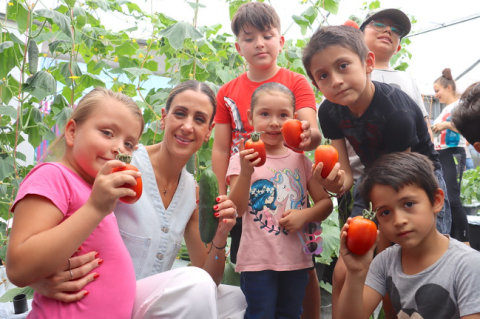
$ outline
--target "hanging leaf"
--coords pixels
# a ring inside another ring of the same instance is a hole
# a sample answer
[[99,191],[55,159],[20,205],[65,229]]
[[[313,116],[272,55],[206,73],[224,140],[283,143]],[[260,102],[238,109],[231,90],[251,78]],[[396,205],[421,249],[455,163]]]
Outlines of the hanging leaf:
[[230,20],[232,20],[239,7],[245,3],[251,2],[248,0],[234,0],[236,1],[231,1],[229,4],[229,10]]
[[7,19],[18,22],[17,23],[18,28],[20,32],[20,33],[24,33],[27,29],[28,18],[28,9],[24,6],[23,1],[20,2],[16,0],[9,0],[8,3],[13,5],[7,5]]
[[206,6],[200,3],[188,2],[187,0],[187,2],[194,10],[198,8],[206,8]]
[[114,53],[111,55],[116,56],[125,56],[123,55],[131,56],[136,54],[136,52],[139,48],[138,44],[130,41],[127,41],[116,47]]
[[30,92],[36,97],[38,101],[43,100],[46,96],[55,94],[56,89],[56,82],[55,78],[51,74],[44,70],[41,70],[31,77],[27,79],[26,83],[23,86],[23,90],[26,92]]
[[9,73],[15,66],[15,54],[14,50],[13,43],[12,41],[8,41],[1,44],[0,43],[1,48],[0,55],[0,78],[2,78],[6,77]]
[[76,0],[64,0],[66,4],[70,7],[74,7],[74,6],[76,2]]
[[169,41],[172,47],[176,50],[180,49],[183,45],[184,40],[188,38],[195,40],[202,38],[203,36],[198,30],[189,23],[185,22],[177,22],[177,23],[159,32],[159,36],[166,37]]
[[13,41],[6,41],[2,43],[0,43],[0,53],[3,53],[4,50],[10,48],[14,46],[14,45]]
[[70,23],[71,23],[70,17],[53,10],[42,9],[34,11],[35,17],[42,17],[46,18],[50,20],[55,24],[70,38],[72,38],[71,27]]
[[338,13],[339,5],[339,1],[341,0],[322,0],[320,5],[319,6],[323,8],[327,11],[335,15],[339,14]]
[[12,119],[16,119],[17,117],[17,109],[12,106],[8,106],[8,105],[6,106],[0,106],[0,115],[6,115],[10,117]]
[[153,72],[149,70],[142,68],[125,68],[122,70],[131,74],[136,77],[140,77],[141,75],[145,75],[145,74],[149,75],[153,74]]

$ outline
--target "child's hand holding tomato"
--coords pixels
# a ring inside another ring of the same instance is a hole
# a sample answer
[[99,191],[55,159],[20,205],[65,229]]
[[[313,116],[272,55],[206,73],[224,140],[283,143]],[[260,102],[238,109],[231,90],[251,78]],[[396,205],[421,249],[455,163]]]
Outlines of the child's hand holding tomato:
[[307,121],[300,121],[296,119],[287,120],[282,127],[282,132],[285,142],[289,148],[293,149],[298,151],[303,150],[310,145],[311,141],[311,134],[310,123]]
[[[349,272],[368,272],[369,267],[371,262],[373,258],[373,253],[375,248],[378,241],[378,231],[375,227],[376,240],[374,244],[369,248],[365,254],[361,255],[355,254],[348,249],[347,244],[347,237],[350,236],[349,240],[354,242],[349,245],[355,245],[355,241],[357,241],[356,245],[362,245],[362,239],[363,233],[357,229],[353,232],[352,224],[353,218],[348,218],[341,231],[340,240],[340,253]],[[355,249],[359,248],[365,250],[369,247],[355,247]],[[369,229],[364,232],[372,232],[374,229]]]
[[279,221],[279,224],[282,226],[291,233],[293,233],[301,229],[307,222],[305,218],[305,213],[300,210],[295,209],[293,210],[289,210],[284,212],[282,217]]
[[241,170],[240,174],[247,176],[251,176],[253,174],[255,166],[260,163],[261,159],[258,152],[257,151],[256,153],[254,149],[245,149],[244,141],[245,140],[241,139],[239,149],[239,153],[241,166]]
[[137,184],[136,179],[142,176],[140,172],[132,170],[127,170],[111,173],[116,168],[120,168],[127,165],[119,160],[110,160],[104,164],[98,173],[93,184],[92,192],[87,202],[90,205],[96,210],[105,216],[111,213],[116,205],[119,198],[126,196],[135,196],[136,192],[130,188],[123,187],[124,184],[135,185]]
[[333,167],[330,173],[324,178],[322,175],[322,171],[325,165],[321,162],[316,165],[314,164],[312,168],[312,174],[315,179],[326,189],[330,192],[339,194],[343,192],[344,190],[345,175],[345,171],[340,169],[340,163],[336,163]]

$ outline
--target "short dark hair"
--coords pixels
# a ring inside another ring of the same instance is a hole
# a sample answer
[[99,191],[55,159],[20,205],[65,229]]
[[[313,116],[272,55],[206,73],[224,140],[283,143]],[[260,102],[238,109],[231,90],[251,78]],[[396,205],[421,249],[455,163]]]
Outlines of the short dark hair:
[[213,109],[212,117],[211,118],[209,124],[213,124],[212,123],[216,113],[216,109],[217,103],[215,94],[211,88],[206,84],[202,82],[195,80],[189,80],[179,84],[172,89],[167,99],[166,104],[166,109],[167,114],[175,97],[179,94],[185,91],[190,90],[195,92],[199,92],[207,96],[209,99]]
[[261,31],[267,31],[273,28],[276,28],[280,35],[281,31],[281,26],[280,19],[278,15],[273,7],[267,4],[258,2],[251,2],[243,4],[239,7],[232,20],[231,24],[231,28],[234,34],[238,37],[240,33],[243,29],[245,25],[250,25],[255,28]]
[[480,82],[476,82],[468,87],[461,97],[460,96],[459,104],[453,112],[451,116],[452,123],[457,129],[467,140],[472,145],[476,142],[480,142]]
[[415,185],[423,189],[432,204],[434,204],[436,191],[439,187],[437,179],[434,173],[434,166],[430,159],[424,155],[414,152],[398,152],[384,155],[378,158],[364,173],[360,187],[360,193],[366,206],[369,207],[370,197],[370,193],[375,185],[381,185],[390,186],[398,192],[404,187],[410,185]]
[[278,93],[283,94],[291,99],[292,103],[292,107],[295,113],[295,105],[296,101],[294,95],[290,89],[284,85],[276,82],[269,82],[260,86],[256,89],[252,95],[251,100],[250,110],[253,111],[254,107],[258,101],[259,95],[262,92],[266,92],[270,94],[276,92],[274,93]]
[[315,81],[313,75],[310,70],[311,61],[314,55],[334,45],[338,45],[351,51],[358,55],[362,63],[364,63],[368,54],[369,50],[364,40],[363,33],[358,29],[343,25],[337,26],[328,26],[317,29],[306,46],[303,51],[302,61],[310,80]]

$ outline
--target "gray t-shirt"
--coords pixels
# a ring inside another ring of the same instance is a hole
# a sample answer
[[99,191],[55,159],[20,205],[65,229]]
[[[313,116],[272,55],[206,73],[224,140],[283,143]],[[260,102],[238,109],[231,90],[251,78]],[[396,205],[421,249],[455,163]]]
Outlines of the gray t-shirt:
[[401,262],[401,246],[395,245],[387,249],[374,258],[368,272],[366,284],[383,296],[388,292],[393,306],[399,318],[417,318],[454,319],[473,314],[480,313],[480,278],[477,267],[480,263],[480,253],[455,239],[449,238],[450,242],[447,252],[433,265],[415,275],[407,275],[403,273]]

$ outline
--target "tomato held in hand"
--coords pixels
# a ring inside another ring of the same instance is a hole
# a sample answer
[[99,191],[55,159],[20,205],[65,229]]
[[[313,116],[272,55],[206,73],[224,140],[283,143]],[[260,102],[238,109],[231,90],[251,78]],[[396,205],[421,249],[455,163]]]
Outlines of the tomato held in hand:
[[303,131],[302,129],[302,125],[301,121],[294,119],[290,119],[285,121],[283,125],[281,130],[285,143],[290,147],[296,149],[298,149],[300,144],[302,141],[300,135],[301,135]]
[[350,19],[347,20],[347,21],[342,24],[344,25],[354,27],[354,28],[359,29],[359,28],[358,24],[354,21]]
[[377,228],[374,222],[371,220],[362,216],[355,216],[351,221],[347,233],[347,240],[346,238],[347,247],[351,252],[357,255],[363,255],[369,251],[374,244],[376,240],[377,234]]
[[260,138],[261,132],[255,132],[255,131],[251,133],[251,139],[247,140],[245,144],[245,149],[252,149],[256,152],[258,152],[258,156],[255,158],[251,160],[251,162],[255,161],[258,157],[259,158],[261,159],[259,163],[254,166],[257,167],[264,165],[266,161],[266,152],[264,143]]
[[323,163],[323,168],[321,174],[322,177],[325,178],[329,175],[332,170],[334,166],[338,161],[339,156],[337,150],[333,146],[329,145],[321,145],[316,148],[315,153],[315,165],[321,162]]
[[[126,196],[119,198],[120,201],[127,204],[133,204],[141,197],[143,188],[142,180],[141,176],[136,179],[137,185],[125,184],[120,187],[125,188],[129,188],[136,192],[136,196]],[[124,171],[128,170],[139,171],[134,165],[129,164],[132,157],[129,155],[119,153],[117,156],[117,159],[127,164],[125,167],[118,167],[113,169],[111,173],[117,172]]]

